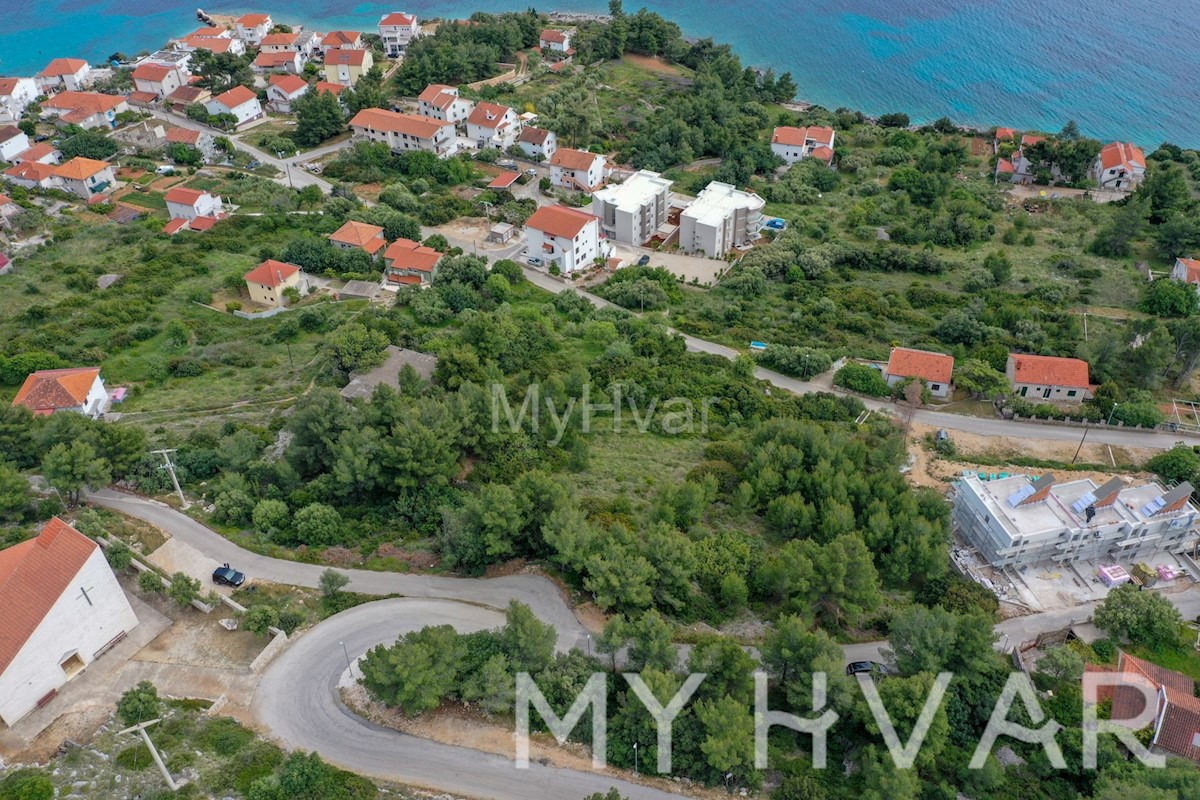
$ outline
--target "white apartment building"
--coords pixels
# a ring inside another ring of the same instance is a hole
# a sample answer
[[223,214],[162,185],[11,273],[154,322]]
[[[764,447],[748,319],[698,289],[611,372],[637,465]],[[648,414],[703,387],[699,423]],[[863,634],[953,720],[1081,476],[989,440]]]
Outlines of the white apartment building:
[[440,158],[452,157],[457,151],[457,140],[453,124],[415,115],[399,113],[380,109],[363,109],[349,122],[355,138],[388,144],[392,151],[397,153],[414,150],[423,150],[434,153]]
[[658,173],[641,169],[621,184],[609,185],[593,194],[592,212],[599,220],[601,231],[610,239],[633,245],[641,245],[653,237],[659,226],[666,223],[670,206],[672,181],[663,177]]
[[418,114],[435,120],[457,124],[466,120],[474,105],[471,101],[460,97],[457,88],[444,85],[431,84],[418,96]]
[[729,184],[713,181],[707,185],[697,198],[680,216],[680,229],[679,246],[685,253],[697,253],[714,258],[722,258],[732,249],[747,245],[760,237],[764,200],[756,194],[740,190]]
[[383,16],[380,20],[378,29],[386,54],[390,57],[396,57],[402,54],[412,40],[420,36],[421,31],[419,22],[416,16],[400,12],[395,12]]
[[1047,473],[1035,479],[1020,475],[986,482],[971,474],[955,482],[952,517],[955,530],[993,566],[1017,568],[1047,564],[1063,565],[1078,561],[1130,564],[1162,552],[1178,552],[1196,541],[1200,513],[1189,500],[1193,487],[1186,482],[1169,490],[1156,483],[1127,487],[1120,478],[1113,478],[1100,487],[1089,478],[1058,485],[1055,475]]
[[39,94],[37,84],[33,78],[15,78],[0,78],[0,123],[15,122],[23,116],[25,110]]
[[564,275],[589,267],[601,254],[598,221],[596,217],[580,210],[563,206],[542,206],[526,221],[527,247],[528,258],[532,261],[536,259],[546,266],[557,265]]

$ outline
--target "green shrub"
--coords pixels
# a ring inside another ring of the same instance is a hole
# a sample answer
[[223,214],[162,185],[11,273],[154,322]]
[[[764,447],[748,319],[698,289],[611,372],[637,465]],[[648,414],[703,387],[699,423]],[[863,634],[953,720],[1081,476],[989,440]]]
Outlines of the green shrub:
[[161,706],[156,687],[148,681],[141,681],[134,687],[128,690],[121,696],[117,706],[117,714],[122,723],[128,727],[157,718],[161,713]]
[[54,796],[54,786],[48,774],[43,770],[35,768],[25,768],[16,770],[4,777],[0,782],[0,800],[51,800]]
[[154,762],[147,747],[142,742],[121,750],[116,757],[115,763],[125,769],[134,771],[146,769]]
[[123,544],[116,544],[106,550],[105,554],[109,564],[114,571],[122,571],[128,568],[132,562],[133,556],[131,549]]
[[158,573],[150,570],[139,573],[137,581],[139,588],[143,591],[150,593],[162,593],[165,588]]
[[890,392],[889,387],[879,370],[869,366],[852,362],[847,364],[836,372],[833,379],[834,385],[874,397],[886,397]]
[[194,743],[203,750],[223,756],[231,756],[247,748],[254,740],[254,733],[231,718],[223,717],[209,719],[194,738]]

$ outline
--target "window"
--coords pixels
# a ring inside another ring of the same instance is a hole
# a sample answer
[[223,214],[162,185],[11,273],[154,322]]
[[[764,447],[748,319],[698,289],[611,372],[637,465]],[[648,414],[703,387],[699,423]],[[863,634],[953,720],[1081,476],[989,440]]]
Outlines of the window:
[[930,389],[933,391],[939,391],[942,389],[941,388],[940,384],[935,384],[930,385]]
[[1067,397],[1075,397],[1077,393],[1076,390],[1068,390],[1067,393]]

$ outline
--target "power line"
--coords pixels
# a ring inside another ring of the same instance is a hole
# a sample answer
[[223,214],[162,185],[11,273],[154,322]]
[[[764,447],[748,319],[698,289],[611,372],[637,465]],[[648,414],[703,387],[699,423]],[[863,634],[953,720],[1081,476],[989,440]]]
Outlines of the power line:
[[162,449],[160,450],[150,451],[154,454],[161,454],[164,459],[164,463],[163,467],[167,470],[171,478],[175,491],[179,497],[184,511],[190,506],[186,499],[178,481],[174,466],[169,455],[177,451],[174,449]]

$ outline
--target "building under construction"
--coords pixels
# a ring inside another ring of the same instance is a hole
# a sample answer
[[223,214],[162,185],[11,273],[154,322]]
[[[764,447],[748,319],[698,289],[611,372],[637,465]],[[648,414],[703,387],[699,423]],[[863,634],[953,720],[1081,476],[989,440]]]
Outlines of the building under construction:
[[953,518],[956,531],[994,567],[1022,567],[1047,564],[1067,564],[1078,561],[1131,563],[1164,551],[1177,552],[1194,545],[1200,526],[1200,512],[1190,501],[1192,486],[1186,482],[1168,490],[1154,482],[1132,487],[1115,477],[1099,487],[1089,478],[1058,484],[1053,473],[1039,477],[1015,476],[988,481],[969,474],[955,483]]

